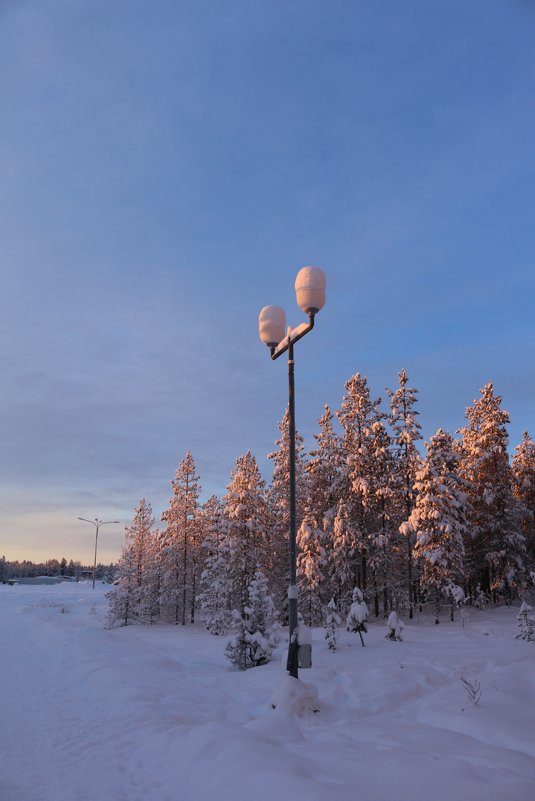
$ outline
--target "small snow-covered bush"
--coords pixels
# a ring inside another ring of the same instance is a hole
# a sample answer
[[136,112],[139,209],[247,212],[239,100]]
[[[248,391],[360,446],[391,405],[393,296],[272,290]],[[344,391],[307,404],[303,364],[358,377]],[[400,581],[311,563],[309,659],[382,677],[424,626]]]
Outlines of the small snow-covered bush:
[[362,645],[365,645],[361,634],[367,632],[366,622],[368,618],[368,609],[366,604],[363,599],[363,592],[356,586],[353,591],[353,601],[347,618],[346,625],[347,631],[352,632],[359,633],[361,639]]
[[483,609],[490,603],[490,599],[488,595],[482,590],[479,583],[476,588],[474,600],[474,606],[479,609]]
[[235,634],[228,642],[225,651],[225,657],[242,670],[262,665],[270,661],[273,652],[279,642],[279,628],[276,618],[276,613],[272,598],[268,592],[266,576],[258,569],[248,589],[248,604],[241,615],[236,609],[233,613]]
[[359,588],[355,588],[353,591],[353,601],[346,621],[347,630],[353,632],[362,631],[367,632],[366,622],[368,618],[368,608],[363,599],[363,594]]
[[392,611],[389,616],[387,623],[388,632],[387,633],[386,638],[395,641],[401,641],[402,639],[401,632],[403,628],[403,625],[399,619],[396,612]]
[[528,641],[535,641],[535,619],[533,615],[532,607],[524,601],[522,604],[517,618],[520,629],[520,632],[515,639],[522,639]]
[[336,649],[336,641],[337,629],[341,624],[341,619],[337,612],[336,604],[333,597],[327,607],[327,613],[324,626],[325,632],[325,638],[327,641],[328,648],[334,652]]

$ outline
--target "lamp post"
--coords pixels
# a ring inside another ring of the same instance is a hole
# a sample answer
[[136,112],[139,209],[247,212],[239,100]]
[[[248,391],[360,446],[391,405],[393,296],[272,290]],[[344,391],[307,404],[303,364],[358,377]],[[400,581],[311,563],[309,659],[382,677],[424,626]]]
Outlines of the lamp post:
[[295,402],[294,379],[294,344],[313,328],[315,316],[325,304],[325,293],[326,281],[324,272],[318,267],[304,267],[299,272],[295,281],[296,299],[299,306],[308,316],[308,323],[303,323],[295,328],[286,328],[285,312],[282,308],[275,306],[265,306],[259,314],[259,332],[262,342],[269,347],[272,360],[279,358],[283,353],[288,352],[289,412],[289,488],[290,512],[290,582],[288,591],[289,607],[289,641],[287,669],[291,676],[298,678],[298,598],[296,568],[297,554],[296,531],[295,445]]
[[96,518],[94,520],[90,520],[83,518],[79,517],[76,519],[86,522],[90,523],[95,526],[96,531],[95,534],[95,543],[94,562],[92,580],[92,588],[95,589],[95,577],[96,567],[97,553],[98,535],[100,526],[108,524],[117,524],[121,521],[103,521]]

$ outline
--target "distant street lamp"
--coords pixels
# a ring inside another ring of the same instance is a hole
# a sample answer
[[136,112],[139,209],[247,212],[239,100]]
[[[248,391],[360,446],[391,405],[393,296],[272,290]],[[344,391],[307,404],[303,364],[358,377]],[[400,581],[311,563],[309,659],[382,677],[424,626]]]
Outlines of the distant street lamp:
[[286,331],[286,322],[284,309],[276,306],[265,306],[259,316],[259,332],[261,340],[270,348],[272,361],[276,359],[288,350],[289,407],[289,472],[290,514],[290,583],[288,591],[289,607],[289,642],[287,668],[291,676],[298,678],[298,598],[296,568],[297,547],[296,540],[295,436],[294,350],[293,345],[313,328],[315,315],[323,308],[325,301],[326,278],[324,272],[316,267],[304,267],[298,273],[295,283],[297,305],[308,315],[309,321]]
[[100,526],[108,524],[119,524],[120,521],[103,521],[96,518],[94,520],[90,520],[83,518],[79,517],[76,519],[86,522],[90,523],[95,526],[96,531],[95,538],[95,543],[94,562],[92,578],[92,588],[95,589],[95,575],[96,569],[97,555],[98,535]]

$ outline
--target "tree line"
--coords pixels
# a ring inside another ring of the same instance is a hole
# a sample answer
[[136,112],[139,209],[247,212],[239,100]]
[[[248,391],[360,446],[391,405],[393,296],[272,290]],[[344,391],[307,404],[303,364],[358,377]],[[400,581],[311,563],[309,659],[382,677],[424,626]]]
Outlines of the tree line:
[[[350,610],[354,588],[358,587],[373,614],[387,618],[394,609],[412,618],[417,607],[430,603],[438,622],[445,604],[451,615],[459,603],[511,602],[532,580],[535,568],[535,446],[527,432],[509,457],[507,425],[510,417],[490,382],[466,411],[466,424],[454,436],[440,428],[425,444],[425,455],[420,453],[421,428],[418,422],[417,393],[401,370],[397,389],[388,391],[388,410],[382,409],[380,398],[372,398],[366,377],[358,373],[348,379],[340,408],[334,412],[327,406],[319,419],[314,448],[307,453],[302,437],[296,434],[296,461],[299,610],[308,624],[324,622],[331,600],[342,615]],[[110,595],[110,625],[163,621],[183,625],[200,620],[213,635],[235,631],[254,616],[251,598],[260,595],[262,608],[277,608],[281,622],[285,622],[288,576],[289,497],[289,429],[287,412],[279,425],[280,434],[269,457],[274,467],[269,485],[262,479],[256,460],[249,451],[237,459],[225,495],[200,502],[201,485],[192,454],[188,450],[172,482],[172,497],[157,529],[150,504],[142,499],[126,532],[115,585]]]
[[[6,560],[5,556],[0,556],[0,581],[22,578],[34,578],[39,576],[72,578],[78,580],[92,574],[93,566],[83,565],[80,561],[68,560],[64,556],[60,560],[52,558],[42,562],[34,562],[30,560]],[[117,565],[97,563],[95,573],[96,579],[109,581],[115,572]]]

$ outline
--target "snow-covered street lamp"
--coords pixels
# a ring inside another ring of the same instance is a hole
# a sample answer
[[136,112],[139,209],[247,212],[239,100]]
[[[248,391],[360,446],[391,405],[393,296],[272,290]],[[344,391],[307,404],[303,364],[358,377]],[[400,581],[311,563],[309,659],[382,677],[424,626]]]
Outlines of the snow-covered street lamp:
[[120,521],[103,521],[96,518],[94,520],[90,520],[83,518],[79,517],[76,519],[86,522],[90,523],[95,526],[96,531],[95,538],[95,543],[94,562],[92,580],[92,588],[95,589],[95,578],[97,555],[98,535],[100,526],[108,524],[119,524]]
[[289,406],[289,449],[290,535],[290,583],[288,592],[289,606],[289,643],[287,669],[291,676],[298,678],[298,649],[299,645],[297,636],[298,616],[296,563],[297,559],[296,526],[295,443],[294,355],[293,350],[294,344],[314,327],[315,315],[323,308],[325,301],[326,278],[324,273],[320,268],[307,266],[300,270],[295,281],[296,298],[298,306],[308,315],[308,323],[303,323],[295,328],[286,328],[285,312],[282,308],[275,306],[265,306],[259,314],[259,332],[262,342],[270,348],[272,361],[288,351]]

